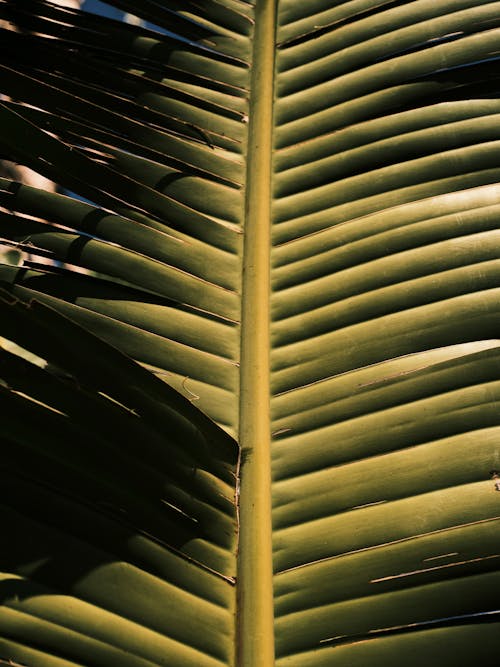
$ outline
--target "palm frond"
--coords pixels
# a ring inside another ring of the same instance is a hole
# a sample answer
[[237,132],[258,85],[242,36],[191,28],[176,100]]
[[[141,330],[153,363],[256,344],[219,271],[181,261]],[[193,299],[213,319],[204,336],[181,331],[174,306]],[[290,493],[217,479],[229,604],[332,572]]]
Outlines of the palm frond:
[[492,664],[499,624],[496,597],[500,545],[495,471],[499,470],[498,215],[500,210],[498,4],[476,0],[393,2],[310,0],[117,1],[111,4],[157,26],[146,29],[63,8],[44,0],[0,1],[3,98],[0,108],[0,156],[30,167],[59,184],[58,194],[0,178],[0,238],[26,255],[22,266],[0,266],[2,335],[9,342],[1,353],[6,455],[5,533],[13,547],[5,557],[5,604],[0,657],[47,667],[78,665],[292,667],[337,665],[351,667]]

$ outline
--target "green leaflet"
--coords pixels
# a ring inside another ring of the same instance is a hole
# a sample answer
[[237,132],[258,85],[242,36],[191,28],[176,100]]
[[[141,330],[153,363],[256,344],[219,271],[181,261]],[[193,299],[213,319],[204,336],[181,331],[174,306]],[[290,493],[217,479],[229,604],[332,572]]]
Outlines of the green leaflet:
[[498,630],[499,501],[491,471],[500,470],[499,293],[500,130],[497,72],[500,3],[475,0],[393,2],[309,0],[118,1],[111,3],[159,26],[163,32],[125,24],[37,0],[0,0],[2,70],[0,156],[30,167],[88,201],[40,190],[4,175],[0,178],[0,242],[24,252],[24,266],[0,265],[0,383],[3,490],[0,522],[7,547],[1,557],[0,661],[47,667],[224,667],[386,667],[390,665],[450,665],[493,664]]

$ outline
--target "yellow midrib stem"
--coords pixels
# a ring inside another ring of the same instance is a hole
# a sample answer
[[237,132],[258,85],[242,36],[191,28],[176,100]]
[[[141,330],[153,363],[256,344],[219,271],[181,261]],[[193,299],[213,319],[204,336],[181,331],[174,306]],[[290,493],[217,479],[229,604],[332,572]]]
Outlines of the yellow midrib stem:
[[246,213],[242,287],[242,326],[240,396],[240,444],[242,452],[240,470],[240,523],[237,580],[238,593],[237,612],[237,645],[236,662],[239,667],[271,667],[274,663],[274,634],[271,513],[270,398],[270,372],[269,349],[271,209],[272,133],[276,0],[256,0],[249,124],[249,143],[247,156]]

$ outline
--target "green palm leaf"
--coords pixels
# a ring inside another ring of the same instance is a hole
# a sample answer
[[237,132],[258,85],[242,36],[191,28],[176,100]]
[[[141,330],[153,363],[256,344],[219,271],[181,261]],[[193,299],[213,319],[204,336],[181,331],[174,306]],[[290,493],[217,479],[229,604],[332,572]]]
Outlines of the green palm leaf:
[[0,660],[39,667],[114,666],[354,667],[494,664],[498,629],[499,497],[491,473],[500,467],[498,306],[500,179],[498,74],[499,4],[468,0],[393,2],[310,0],[117,1],[112,4],[158,26],[160,30],[132,26],[39,0],[0,1],[2,82],[0,157],[39,171],[61,187],[56,194],[5,177],[0,179],[0,240],[24,253],[23,266],[0,265],[2,442],[4,491],[0,510],[5,546],[1,559]]

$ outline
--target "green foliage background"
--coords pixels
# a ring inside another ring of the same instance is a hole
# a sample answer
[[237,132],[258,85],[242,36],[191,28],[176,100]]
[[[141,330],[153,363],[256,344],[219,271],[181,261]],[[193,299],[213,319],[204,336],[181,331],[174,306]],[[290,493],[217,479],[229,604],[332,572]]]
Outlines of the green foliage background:
[[85,201],[0,177],[0,239],[25,253],[23,266],[0,265],[0,396],[2,452],[0,662],[39,667],[223,667],[312,667],[445,666],[498,665],[499,496],[491,476],[500,465],[499,257],[500,155],[498,58],[500,3],[463,0],[397,2],[298,0],[118,0],[112,4],[164,29],[162,33],[67,9],[43,0],[0,0],[1,52],[0,157],[33,169]]

